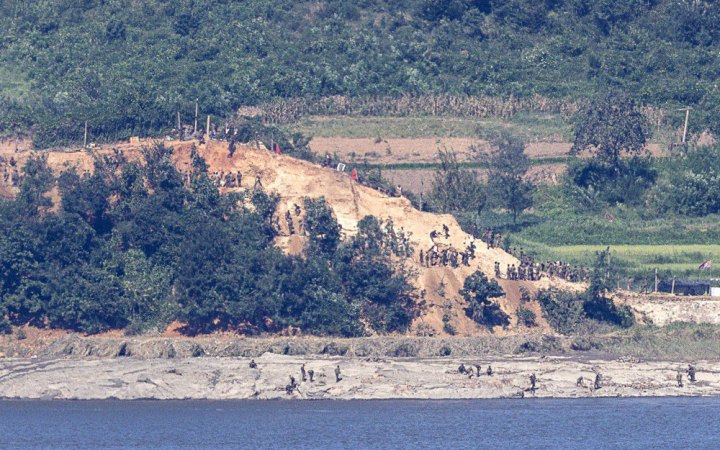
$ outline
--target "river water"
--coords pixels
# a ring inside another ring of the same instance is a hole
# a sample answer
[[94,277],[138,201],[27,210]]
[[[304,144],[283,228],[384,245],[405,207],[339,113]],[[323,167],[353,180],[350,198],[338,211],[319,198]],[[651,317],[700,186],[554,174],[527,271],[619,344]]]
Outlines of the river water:
[[316,448],[380,449],[415,448],[467,449],[476,448],[508,449],[649,448],[720,448],[720,398],[648,398],[644,399],[551,399],[438,401],[410,400],[376,401],[13,401],[0,401],[0,448],[25,449],[97,449],[106,448],[129,449],[139,448],[164,449],[268,448],[287,449]]

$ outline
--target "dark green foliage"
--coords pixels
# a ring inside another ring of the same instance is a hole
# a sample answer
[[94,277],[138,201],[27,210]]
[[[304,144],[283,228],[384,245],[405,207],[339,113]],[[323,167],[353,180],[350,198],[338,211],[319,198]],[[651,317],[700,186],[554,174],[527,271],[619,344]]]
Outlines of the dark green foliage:
[[599,160],[618,170],[621,156],[639,156],[645,152],[645,145],[650,137],[651,133],[647,119],[639,109],[635,101],[620,91],[610,91],[609,93],[598,95],[576,114],[575,119],[573,152],[589,151]]
[[583,298],[577,294],[550,289],[552,290],[541,290],[538,294],[537,298],[543,310],[544,315],[550,325],[557,331],[563,334],[572,334],[587,318],[583,306]]
[[620,91],[612,91],[596,97],[575,115],[574,143],[572,150],[576,154],[587,151],[593,155],[593,159],[575,161],[571,166],[566,177],[572,197],[581,205],[591,209],[595,209],[607,204],[612,205],[622,203],[636,204],[642,201],[646,192],[655,182],[656,172],[651,166],[650,160],[643,157],[646,153],[645,146],[651,134],[649,123],[634,100]]
[[695,216],[702,216],[720,212],[720,148],[720,144],[710,147],[691,148],[686,154],[675,158],[665,171],[665,175],[650,194],[650,199],[655,209],[662,214],[675,214]]
[[532,194],[533,188],[532,184],[523,180],[530,166],[530,159],[525,153],[525,143],[517,138],[503,132],[502,134],[492,141],[495,148],[487,157],[488,173],[488,192],[495,205],[510,211],[515,225],[518,214],[532,206]]
[[[189,124],[198,98],[202,114],[228,118],[238,107],[294,97],[314,98],[340,95],[374,97],[438,93],[526,98],[539,94],[554,99],[585,97],[612,87],[639,94],[641,101],[659,106],[692,104],[698,113],[691,126],[719,130],[717,80],[720,5],[716,2],[663,0],[601,1],[496,1],[480,0],[334,1],[284,0],[231,2],[223,0],[193,1],[89,2],[80,6],[65,1],[26,2],[11,0],[3,2],[0,13],[1,67],[12,67],[18,82],[29,87],[26,96],[0,84],[0,127],[2,131],[33,130],[36,144],[41,147],[82,140],[84,120],[90,121],[92,139],[115,139],[137,134],[159,134],[176,127],[176,112]],[[677,126],[682,119],[677,113],[669,118]]]
[[635,319],[630,307],[625,305],[621,306],[616,305],[612,300],[604,296],[592,297],[587,299],[584,304],[584,308],[585,312],[589,318],[602,322],[606,322],[624,328],[628,328],[635,324]]
[[624,204],[638,205],[643,203],[648,189],[652,187],[658,175],[648,158],[635,157],[630,159],[618,160],[616,167],[603,161],[592,159],[576,159],[571,163],[565,176],[567,193],[571,199],[577,202],[576,207],[591,210],[596,210],[608,205]]
[[310,243],[313,249],[325,254],[333,254],[340,242],[340,231],[339,226],[333,215],[332,210],[326,202],[324,198],[316,199],[308,198],[304,200],[304,205],[306,213],[305,220],[305,231],[309,238]]
[[485,195],[483,187],[477,179],[474,171],[460,168],[455,152],[448,150],[439,150],[438,155],[441,166],[435,171],[432,189],[429,200],[435,210],[443,212],[454,212],[467,211],[479,214],[485,205]]
[[[375,218],[363,219],[356,237],[341,244],[338,225],[325,199],[306,201],[306,227],[311,241],[304,258],[286,256],[272,244],[276,234],[273,224],[278,198],[259,189],[237,195],[221,195],[209,180],[205,163],[196,153],[188,186],[171,161],[172,149],[158,146],[145,150],[143,163],[129,163],[120,155],[96,160],[93,173],[80,175],[70,169],[55,179],[43,158],[30,158],[18,198],[0,202],[0,329],[7,330],[11,323],[63,328],[92,333],[110,329],[124,329],[131,334],[163,329],[174,320],[185,322],[188,333],[225,329],[249,332],[275,332],[292,325],[307,333],[357,337],[367,331],[389,332],[406,330],[417,312],[408,274],[387,250],[388,237]],[[61,195],[60,210],[51,213],[48,192],[57,183]],[[251,206],[240,198],[249,194]]]
[[589,287],[584,293],[578,294],[553,289],[540,291],[537,298],[550,325],[557,331],[564,334],[571,334],[579,331],[593,321],[602,322],[625,328],[632,326],[635,322],[633,313],[628,306],[618,306],[606,295],[611,291],[615,281],[615,275],[609,260],[610,253],[609,249],[597,253],[596,262],[592,270]]
[[533,327],[537,325],[536,320],[536,315],[533,311],[523,307],[519,307],[517,311],[518,322],[524,326],[529,327]]
[[486,276],[480,271],[476,271],[466,279],[460,293],[469,304],[465,311],[467,316],[471,318],[478,323],[485,325],[489,328],[496,326],[505,326],[509,325],[509,316],[501,309],[497,303],[493,303],[491,299],[503,296],[505,293],[499,285],[496,280],[488,280]]

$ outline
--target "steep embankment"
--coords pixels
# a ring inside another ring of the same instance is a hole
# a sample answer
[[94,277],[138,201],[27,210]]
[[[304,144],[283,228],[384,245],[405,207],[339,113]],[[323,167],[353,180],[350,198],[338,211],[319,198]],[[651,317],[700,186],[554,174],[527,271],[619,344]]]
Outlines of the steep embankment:
[[[481,241],[475,241],[476,257],[469,261],[469,266],[460,265],[456,267],[440,265],[429,267],[420,263],[419,251],[426,252],[435,245],[440,249],[453,249],[458,252],[465,252],[474,238],[463,232],[453,216],[417,211],[406,198],[391,197],[353,181],[347,172],[341,172],[283,155],[277,155],[258,145],[239,146],[231,157],[226,142],[212,141],[206,145],[198,146],[199,153],[206,159],[211,173],[241,172],[242,180],[240,188],[221,188],[227,190],[252,188],[258,177],[265,189],[280,195],[278,218],[280,233],[276,243],[288,252],[295,253],[302,251],[304,239],[300,234],[290,234],[284,215],[289,211],[295,216],[295,205],[303,205],[303,199],[324,197],[333,210],[345,236],[356,233],[358,221],[371,214],[385,221],[391,220],[397,233],[402,232],[415,250],[414,256],[401,261],[417,275],[414,281],[424,308],[412,331],[417,332],[419,326],[426,333],[443,334],[443,315],[449,317],[449,323],[459,335],[474,335],[488,333],[487,329],[467,317],[465,313],[466,302],[459,294],[465,279],[477,269],[490,278],[494,277],[494,263],[498,261],[503,269],[511,264],[518,264],[517,259],[500,249],[488,249]],[[566,288],[577,288],[563,281],[545,278],[536,282],[498,280],[507,294],[499,302],[504,311],[512,317],[512,323],[506,330],[495,328],[496,333],[511,333],[523,329],[517,323],[516,313],[521,301],[521,287],[532,294],[538,289],[554,285]],[[75,152],[49,152],[48,161],[53,168],[59,171],[74,165],[81,171],[93,169],[91,153],[79,151]],[[166,142],[174,147],[176,164],[181,171],[190,171],[192,142]],[[105,154],[119,149],[130,159],[139,158],[141,144],[123,144],[96,150]],[[537,314],[538,322],[537,331],[550,331],[537,303],[531,300],[524,306]],[[13,154],[20,166],[29,155],[27,151]],[[433,231],[437,233],[436,237],[430,238]],[[444,225],[448,231],[447,236],[443,231]]]

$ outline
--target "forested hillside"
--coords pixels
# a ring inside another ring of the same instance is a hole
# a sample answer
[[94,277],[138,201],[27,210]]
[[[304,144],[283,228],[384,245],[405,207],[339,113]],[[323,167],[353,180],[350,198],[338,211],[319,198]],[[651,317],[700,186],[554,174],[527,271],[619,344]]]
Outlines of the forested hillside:
[[699,0],[546,0],[542,1],[442,0],[334,0],[316,1],[290,0],[206,1],[52,0],[34,1],[6,0],[0,4],[0,129],[4,132],[33,130],[36,145],[45,146],[81,139],[84,120],[90,120],[93,137],[109,139],[168,131],[175,123],[178,110],[189,120],[197,98],[204,113],[227,117],[240,106],[260,104],[276,98],[347,96],[395,96],[424,93],[516,97],[540,95],[553,99],[578,99],[609,87],[619,87],[646,103],[670,109],[687,104],[695,107],[693,127],[720,130],[720,94],[716,83],[720,70],[720,4]]

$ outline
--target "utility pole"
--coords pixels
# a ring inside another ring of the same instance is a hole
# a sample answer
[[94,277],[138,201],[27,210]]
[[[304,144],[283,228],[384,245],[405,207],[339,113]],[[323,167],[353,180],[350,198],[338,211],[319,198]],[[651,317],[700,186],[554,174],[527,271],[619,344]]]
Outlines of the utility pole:
[[194,133],[196,136],[197,130],[198,121],[197,123],[198,116],[198,100],[200,99],[196,99],[195,111],[194,128]]
[[210,115],[207,116],[206,133],[206,137],[209,141],[210,137],[210,126],[211,122]]
[[685,117],[683,133],[682,139],[682,143],[685,144],[686,142],[687,133],[689,120],[689,112],[691,108],[690,107],[687,107],[683,108],[677,109],[677,111],[685,111]]
[[179,137],[182,139],[183,131],[182,133],[181,120],[180,112],[178,110],[177,115],[177,129]]
[[655,272],[655,279],[654,292],[657,293],[658,289],[658,270],[656,267]]
[[88,123],[89,122],[85,121],[84,132],[84,142],[83,147],[86,148],[87,148],[87,137],[88,127]]

